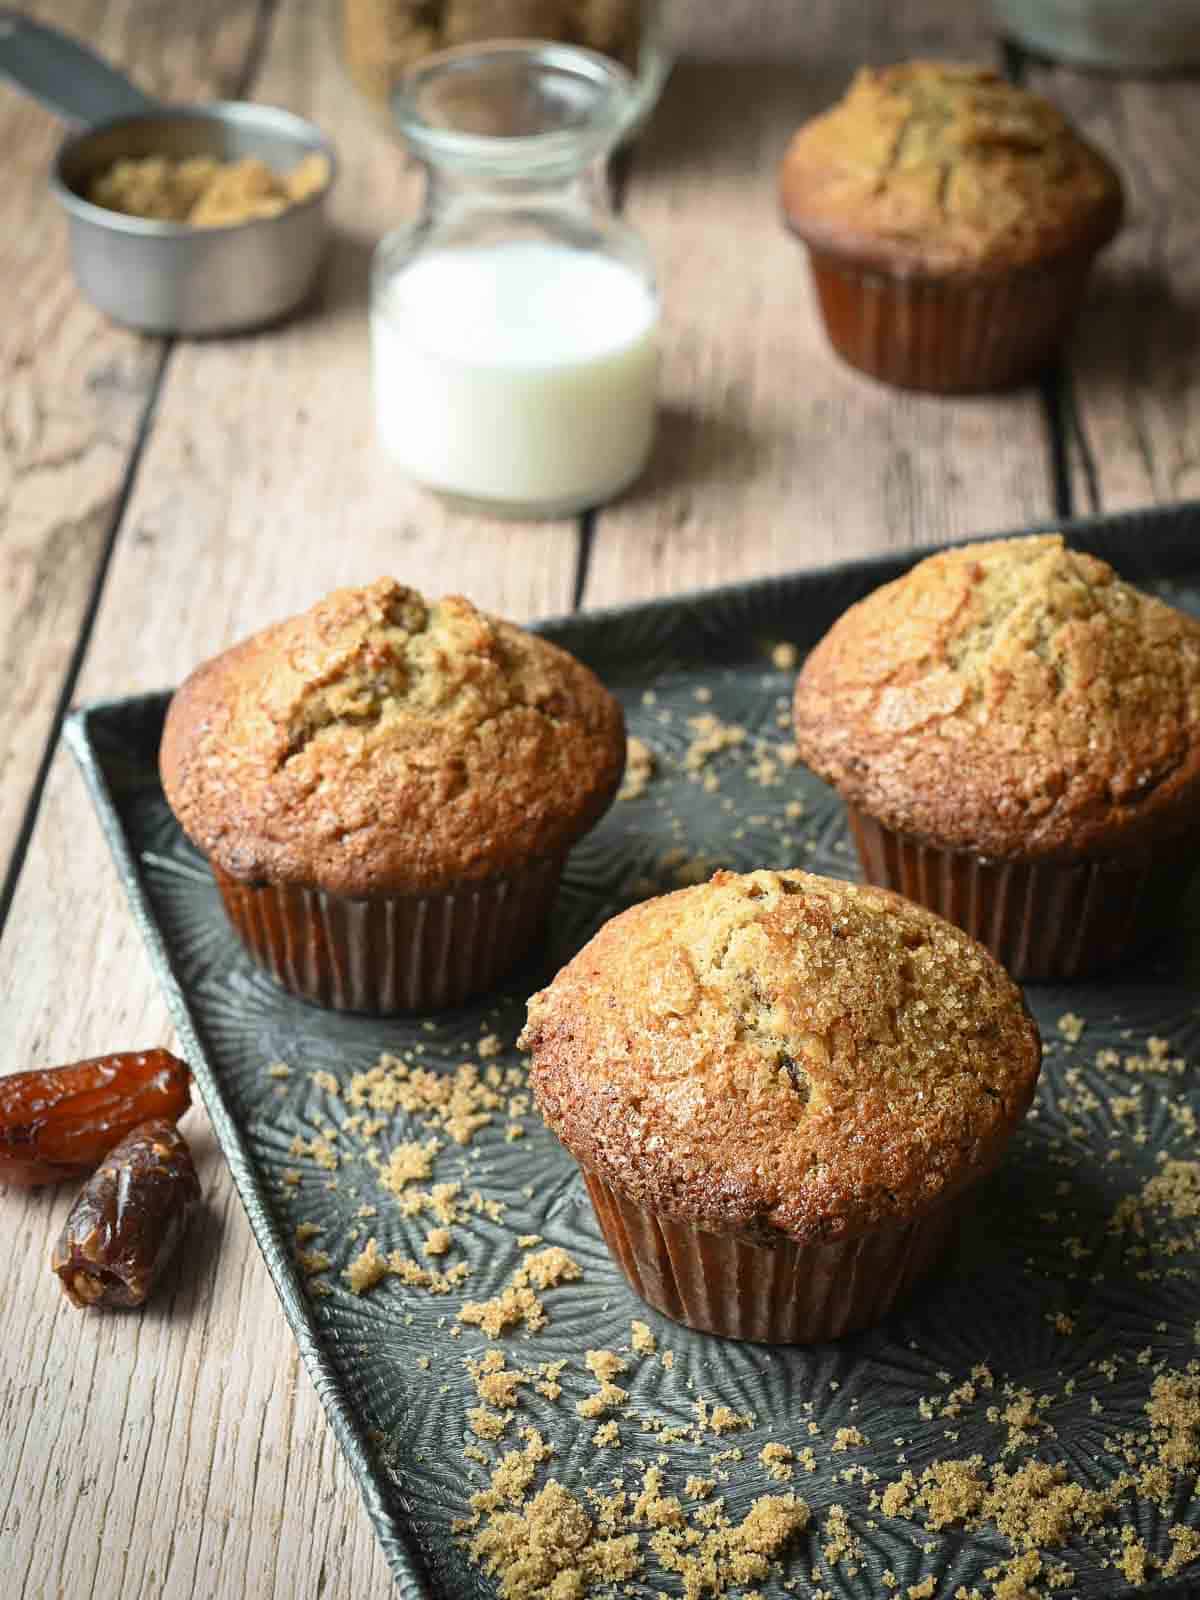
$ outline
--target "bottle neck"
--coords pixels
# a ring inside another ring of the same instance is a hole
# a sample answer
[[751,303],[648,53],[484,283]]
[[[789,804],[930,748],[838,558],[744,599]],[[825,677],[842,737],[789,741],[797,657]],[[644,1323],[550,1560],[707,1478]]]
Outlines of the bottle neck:
[[433,164],[427,165],[424,207],[427,216],[446,219],[472,212],[501,214],[505,212],[586,214],[597,209],[607,209],[608,201],[602,162],[550,177],[513,179],[475,171],[465,172]]

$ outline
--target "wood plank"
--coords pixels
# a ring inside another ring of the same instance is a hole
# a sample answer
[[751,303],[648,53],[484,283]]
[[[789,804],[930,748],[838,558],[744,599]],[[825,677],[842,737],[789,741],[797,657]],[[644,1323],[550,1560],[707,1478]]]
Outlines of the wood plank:
[[1031,73],[1030,82],[1057,101],[1082,131],[1110,155],[1124,175],[1129,210],[1124,230],[1101,257],[1068,354],[1067,369],[1073,406],[1070,458],[1073,499],[1078,512],[1118,510],[1150,503],[1200,497],[1200,183],[1195,162],[1195,124],[1200,92],[1194,79],[1126,80],[1044,68]]
[[[0,365],[6,377],[0,403],[0,875],[2,879],[45,745],[75,640],[112,524],[130,456],[162,359],[162,344],[113,326],[76,293],[69,269],[64,220],[47,192],[46,174],[63,129],[48,112],[0,80],[0,147],[5,153],[5,179],[0,188],[0,274],[5,310],[0,322]],[[238,79],[252,40],[257,8],[253,0],[222,0],[175,15],[128,0],[40,0],[27,9],[40,20],[70,29],[128,70],[144,88],[168,97],[193,98],[229,92]]]
[[[829,350],[820,325],[802,249],[778,222],[777,164],[797,124],[838,98],[855,64],[920,53],[991,59],[995,46],[974,9],[911,2],[893,6],[737,7],[720,26],[707,22],[668,87],[661,110],[635,155],[625,214],[646,238],[657,261],[665,305],[661,433],[648,474],[627,499],[599,516],[584,602],[592,605],[825,562],[877,550],[1002,529],[1050,516],[1054,500],[1045,421],[1037,392],[951,400],[892,391],[843,367]],[[742,62],[694,60],[733,47]]]
[[[200,1158],[209,1209],[186,1281],[144,1317],[81,1317],[63,1305],[44,1263],[69,1197],[5,1195],[12,1256],[0,1323],[0,1544],[25,1596],[203,1596],[341,1600],[388,1591],[388,1575],[352,1479],[329,1432],[200,1109],[187,1126]],[[79,691],[82,697],[160,686],[259,623],[305,605],[332,585],[394,572],[436,593],[457,587],[513,617],[570,609],[577,545],[576,525],[506,526],[456,519],[406,486],[375,449],[368,399],[365,315],[366,262],[377,232],[412,209],[415,184],[396,145],[376,127],[340,78],[321,9],[293,0],[277,16],[257,95],[314,115],[336,138],[345,167],[335,204],[339,232],[320,301],[309,315],[264,336],[176,347],[115,553]],[[170,1038],[170,1027],[80,784],[62,753],[56,759],[0,956],[0,1008],[11,1023],[6,1058],[14,1067]]]

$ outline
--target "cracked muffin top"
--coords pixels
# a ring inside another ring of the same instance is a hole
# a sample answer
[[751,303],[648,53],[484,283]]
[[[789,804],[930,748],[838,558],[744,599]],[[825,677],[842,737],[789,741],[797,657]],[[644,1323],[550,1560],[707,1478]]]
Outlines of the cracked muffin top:
[[530,1004],[522,1044],[532,1052],[531,1082],[544,1119],[581,1164],[637,1202],[712,1231],[768,1240],[779,1233],[798,1241],[844,1237],[920,1215],[988,1170],[1031,1101],[1040,1065],[1041,1041],[1014,982],[981,946],[940,918],[895,894],[793,871],[718,872],[710,882],[642,903],[613,918]]
[[1121,181],[1106,159],[1078,136],[1051,102],[1012,85],[984,66],[916,60],[880,69],[860,69],[843,101],[799,129],[785,156],[780,175],[782,206],[789,225],[810,245],[852,257],[854,261],[920,276],[994,271],[1032,265],[1076,249],[1092,252],[1108,241],[1119,226],[1122,209]]
[[1105,562],[1066,547],[1059,534],[965,545],[930,557],[849,609],[820,641],[800,672],[793,701],[796,738],[801,757],[854,805],[888,827],[940,845],[1000,858],[1067,860],[1129,854],[1200,826],[1200,621],[1123,582]]
[[363,588],[338,590],[301,615],[267,628],[196,670],[172,698],[159,762],[167,799],[188,836],[222,869],[241,880],[292,883],[350,896],[435,891],[501,874],[533,858],[565,851],[606,810],[620,781],[626,748],[621,708],[593,674],[566,652],[453,596],[434,603],[389,578]]

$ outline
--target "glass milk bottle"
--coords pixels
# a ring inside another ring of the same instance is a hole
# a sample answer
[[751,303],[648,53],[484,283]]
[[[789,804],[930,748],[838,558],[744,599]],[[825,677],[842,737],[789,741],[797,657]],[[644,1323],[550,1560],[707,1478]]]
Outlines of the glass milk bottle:
[[649,454],[654,428],[659,305],[647,252],[635,234],[610,214],[603,163],[639,109],[633,79],[617,63],[580,48],[540,43],[510,43],[448,51],[429,58],[405,76],[393,102],[403,133],[428,172],[424,210],[416,223],[387,237],[376,250],[370,294],[376,420],[383,444],[410,478],[445,497],[494,514],[525,518],[564,516],[611,499],[638,476]]

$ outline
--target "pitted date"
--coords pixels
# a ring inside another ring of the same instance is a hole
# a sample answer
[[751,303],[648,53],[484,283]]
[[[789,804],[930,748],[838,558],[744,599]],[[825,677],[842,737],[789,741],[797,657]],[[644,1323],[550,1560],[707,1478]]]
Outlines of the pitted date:
[[110,1152],[88,1182],[73,1207],[52,1254],[51,1265],[73,1303],[82,1307],[137,1307],[144,1303],[177,1247],[201,1194],[189,1147],[172,1122],[155,1118],[134,1129]]
[[95,1170],[110,1149],[138,1124],[156,1116],[176,1121],[190,1106],[189,1073],[185,1063],[163,1049],[93,1058],[64,1066],[0,1077],[0,1184],[30,1186],[83,1176]]

